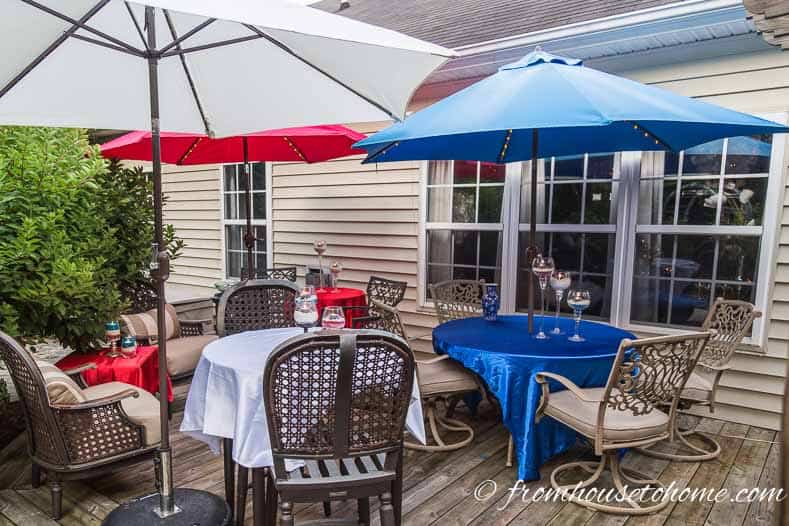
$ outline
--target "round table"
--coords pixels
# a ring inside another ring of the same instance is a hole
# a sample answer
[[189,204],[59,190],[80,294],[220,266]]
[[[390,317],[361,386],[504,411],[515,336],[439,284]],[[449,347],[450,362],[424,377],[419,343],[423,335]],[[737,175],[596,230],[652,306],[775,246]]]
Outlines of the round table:
[[[322,315],[323,309],[328,306],[355,307],[363,307],[367,305],[366,300],[366,291],[354,288],[338,287],[336,291],[328,287],[322,291],[316,290],[318,312]],[[352,318],[366,316],[366,312],[361,309],[346,309],[346,327],[352,328]]]
[[[269,466],[273,465],[266,413],[263,402],[263,373],[269,354],[277,345],[303,332],[301,328],[281,328],[245,332],[218,339],[206,346],[195,371],[186,402],[181,431],[208,444],[214,452],[218,454],[223,437],[233,440],[232,458],[236,463],[249,468]],[[411,400],[406,421],[406,428],[421,442],[426,443],[419,389],[415,374]]]
[[[541,395],[541,389],[534,379],[536,373],[546,371],[564,375],[581,387],[600,387],[606,384],[620,341],[624,338],[636,338],[632,333],[605,324],[582,321],[580,332],[587,341],[576,343],[566,339],[573,331],[573,319],[560,318],[559,325],[565,334],[551,336],[546,340],[539,340],[528,334],[528,317],[521,315],[499,316],[496,322],[486,321],[482,318],[469,318],[450,321],[435,328],[433,332],[433,344],[436,352],[448,355],[479,375],[501,405],[504,423],[513,436],[517,457],[519,477],[523,480],[535,480],[539,478],[539,467],[551,457],[569,449],[576,442],[576,432],[548,417],[535,424],[534,417]],[[545,321],[546,332],[554,328],[554,322],[552,316]],[[551,391],[562,389],[559,385],[552,382]],[[539,326],[540,316],[535,316],[535,332]]]

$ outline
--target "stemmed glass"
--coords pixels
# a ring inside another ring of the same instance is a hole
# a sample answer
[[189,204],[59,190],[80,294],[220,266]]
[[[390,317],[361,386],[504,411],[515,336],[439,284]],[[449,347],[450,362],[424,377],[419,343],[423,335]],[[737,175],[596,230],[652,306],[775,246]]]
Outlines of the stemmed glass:
[[327,244],[325,240],[314,240],[313,247],[318,256],[319,270],[319,285],[318,292],[325,292],[324,283],[323,271],[322,262],[322,255],[326,252],[327,248]]
[[317,302],[314,294],[305,293],[295,299],[294,321],[298,326],[303,328],[305,333],[308,332],[308,329],[317,325],[318,319]]
[[544,331],[545,307],[545,293],[551,276],[555,268],[553,257],[538,254],[532,263],[532,271],[538,279],[541,292],[541,312],[542,312],[539,331],[535,337],[538,339],[547,339],[548,337]]
[[575,334],[567,339],[574,342],[582,342],[586,340],[579,333],[580,324],[583,311],[590,306],[591,300],[591,296],[589,291],[584,289],[576,289],[574,290],[570,290],[567,297],[567,304],[574,310],[575,324]]
[[331,263],[330,267],[330,271],[332,280],[332,287],[331,292],[335,293],[339,292],[337,285],[339,275],[343,268],[341,264],[335,261]]
[[326,306],[323,312],[322,323],[322,327],[326,329],[341,329],[345,327],[345,322],[346,322],[343,310],[341,306]]
[[551,332],[552,334],[559,335],[563,333],[559,327],[559,321],[561,302],[565,292],[571,286],[571,276],[569,272],[555,270],[551,276],[550,280],[550,284],[555,294],[556,303],[555,322],[554,328]]

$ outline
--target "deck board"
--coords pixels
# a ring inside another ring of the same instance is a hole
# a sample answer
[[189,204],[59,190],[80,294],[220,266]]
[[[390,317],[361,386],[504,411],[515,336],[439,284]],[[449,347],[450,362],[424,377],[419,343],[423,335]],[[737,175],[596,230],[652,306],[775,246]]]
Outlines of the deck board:
[[[560,500],[523,501],[520,491],[510,502],[508,489],[516,481],[517,469],[504,466],[508,436],[495,410],[483,410],[476,418],[459,408],[457,417],[473,425],[477,434],[472,445],[458,451],[443,453],[406,450],[404,460],[404,482],[403,521],[405,525],[494,526],[518,525],[651,526],[669,526],[714,524],[769,526],[777,524],[778,516],[775,502],[737,503],[673,503],[660,513],[646,517],[617,516],[591,511]],[[25,457],[23,440],[17,440],[17,451],[7,449],[1,452],[4,459],[13,459],[0,473],[0,526],[96,526],[118,503],[155,489],[151,461],[143,461],[120,472],[94,479],[64,483],[63,519],[58,524],[49,518],[49,494],[47,486],[31,489],[29,462]],[[768,430],[693,416],[683,416],[683,422],[709,434],[721,442],[723,453],[719,459],[701,463],[668,462],[628,451],[622,464],[679,488],[725,488],[735,492],[743,487],[772,488],[779,479],[780,434]],[[224,487],[221,456],[214,455],[206,445],[178,431],[182,416],[183,400],[188,391],[188,382],[175,385],[176,411],[171,422],[175,482],[177,486],[203,489],[222,495]],[[522,487],[532,491],[548,487],[550,472],[559,465],[574,460],[595,458],[589,445],[579,443],[569,451],[551,460],[541,468],[541,480],[524,483]],[[296,506],[296,523],[322,518],[322,505],[314,504]],[[333,518],[355,516],[357,504],[353,502],[333,502]],[[492,481],[497,489],[493,495],[480,501],[474,498],[474,490],[482,481]],[[371,502],[371,523],[378,526],[378,502]],[[252,496],[248,499],[246,525],[252,525]]]

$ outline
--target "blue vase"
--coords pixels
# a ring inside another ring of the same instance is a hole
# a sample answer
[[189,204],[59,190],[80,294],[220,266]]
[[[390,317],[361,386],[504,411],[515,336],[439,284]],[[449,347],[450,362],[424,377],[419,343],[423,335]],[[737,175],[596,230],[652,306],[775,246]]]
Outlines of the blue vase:
[[482,298],[483,318],[488,321],[497,321],[497,315],[500,305],[500,300],[496,289],[497,285],[495,284],[486,284],[486,291]]

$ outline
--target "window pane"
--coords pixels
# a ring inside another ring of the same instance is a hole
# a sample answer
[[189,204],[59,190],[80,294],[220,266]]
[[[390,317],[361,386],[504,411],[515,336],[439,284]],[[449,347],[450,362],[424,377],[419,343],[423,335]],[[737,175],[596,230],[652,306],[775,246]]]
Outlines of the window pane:
[[481,162],[480,165],[480,183],[504,183],[505,179],[506,165],[501,164]]
[[760,247],[760,237],[752,236],[721,236],[719,242],[719,252],[717,272],[717,280],[723,280],[750,283],[756,280],[757,264]]
[[711,279],[713,271],[715,254],[715,245],[716,241],[713,236],[691,235],[679,235],[675,237],[677,245],[676,259],[673,266],[674,277],[683,278]]
[[720,174],[721,170],[723,143],[722,139],[707,143],[685,150],[684,154],[683,171],[683,175],[715,175]]
[[[541,183],[537,185],[537,223],[548,223],[548,202],[551,185],[547,185]],[[521,189],[520,223],[530,223],[531,196],[531,184],[522,184]]]
[[584,224],[611,224],[616,223],[616,219],[611,215],[611,203],[613,199],[613,183],[587,183],[585,202],[585,213]]
[[461,280],[477,280],[477,270],[473,267],[463,267],[453,266],[452,279]]
[[677,224],[710,225],[714,225],[717,211],[719,180],[682,180],[680,184],[679,210],[677,220]]
[[233,193],[225,194],[224,199],[224,207],[225,219],[235,219],[239,218],[237,203],[237,194]]
[[479,187],[479,214],[478,223],[498,223],[502,221],[502,211],[503,186],[492,186],[490,187]]
[[427,233],[428,251],[428,263],[432,263],[451,264],[451,249],[450,245],[451,231],[447,230],[429,230]]
[[428,167],[428,185],[448,185],[452,183],[451,172],[451,162],[447,161],[430,161]]
[[584,242],[584,273],[597,273],[606,274],[612,272],[613,268],[613,257],[614,253],[615,237],[609,234],[597,234],[588,233],[583,234]]
[[633,291],[631,303],[631,320],[644,323],[655,324],[662,324],[667,322],[669,287],[671,283],[667,280],[663,280],[635,277],[633,284]]
[[607,276],[596,276],[585,274],[574,282],[574,287],[589,290],[591,298],[591,304],[584,313],[584,317],[589,317],[610,318],[610,299],[611,295],[610,284],[610,278]]
[[614,175],[614,154],[592,154],[588,156],[587,179],[612,179]]
[[477,180],[477,167],[478,163],[474,161],[454,161],[454,184],[476,184]]
[[715,290],[715,297],[722,297],[725,299],[741,300],[753,303],[755,300],[755,287],[746,285],[734,284],[717,284]]
[[638,224],[666,224],[670,225],[674,223],[674,213],[676,197],[677,180],[652,179],[650,180],[642,180],[640,183],[638,214]]
[[674,175],[678,174],[679,162],[679,153],[677,152],[668,151],[664,153],[663,174],[668,176],[669,175]]
[[472,223],[476,222],[475,213],[476,187],[454,187],[453,193],[452,221],[462,223]]
[[227,191],[235,191],[240,189],[238,185],[238,180],[236,174],[236,165],[227,165],[223,167],[224,181],[224,189]]
[[266,228],[265,226],[255,225],[253,228],[253,232],[255,236],[256,240],[254,245],[253,250],[258,252],[265,253],[267,250],[267,242]]
[[228,250],[243,250],[243,227],[240,225],[226,225],[225,230],[225,243]]
[[451,198],[452,187],[434,187],[427,189],[427,196],[428,200],[427,205],[427,222],[449,222],[451,218],[450,212]]
[[556,157],[554,167],[554,180],[575,179],[583,179],[584,161],[584,156],[572,156],[570,157]]
[[496,267],[500,266],[501,248],[502,232],[494,232],[484,231],[479,233],[480,252],[479,259],[480,266]]
[[728,142],[725,174],[765,174],[769,172],[772,143],[772,135],[749,136],[730,138]]
[[253,219],[261,220],[266,219],[266,196],[265,192],[257,192],[252,194],[253,206]]
[[226,269],[227,277],[231,277],[240,278],[243,258],[243,254],[239,252],[228,252],[226,256]]
[[267,261],[267,257],[265,253],[256,252],[255,255],[255,265],[258,270],[263,270],[268,268]]
[[580,223],[581,217],[581,208],[582,184],[553,184],[553,196],[551,208],[552,212],[551,219],[551,224],[576,224]]
[[[583,241],[583,237],[580,233],[559,232],[549,234],[550,242],[550,246],[542,246],[543,253],[551,254],[554,260],[557,269],[577,272],[580,271],[581,252]],[[527,242],[524,247],[528,246]]]
[[476,266],[477,262],[477,232],[471,231],[453,231],[453,255],[454,257],[453,264]]
[[[428,284],[435,284],[452,279],[452,270],[451,266],[428,265]],[[428,297],[430,297],[430,292],[428,286]]]
[[743,226],[757,226],[762,224],[764,205],[764,201],[766,197],[768,178],[731,179],[727,178],[724,183],[724,200],[721,213],[721,224]]
[[265,163],[253,163],[252,166],[252,190],[266,190]]

